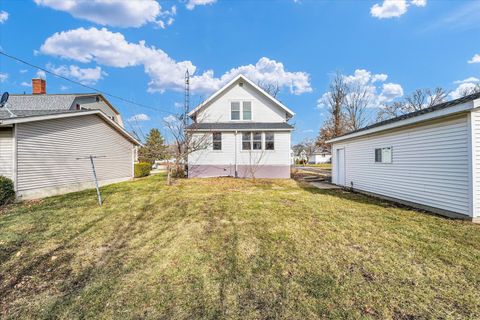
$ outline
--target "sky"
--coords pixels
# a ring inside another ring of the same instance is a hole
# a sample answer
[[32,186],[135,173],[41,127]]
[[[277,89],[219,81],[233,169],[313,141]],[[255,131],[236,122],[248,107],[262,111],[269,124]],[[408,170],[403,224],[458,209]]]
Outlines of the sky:
[[[386,0],[360,1],[272,0],[51,0],[0,0],[0,45],[1,51],[76,81],[141,105],[130,104],[120,99],[107,97],[121,112],[127,128],[145,134],[152,128],[158,128],[169,138],[163,122],[168,117],[182,112],[184,96],[184,74],[187,69],[191,75],[191,109],[240,73],[257,82],[278,84],[281,89],[277,98],[297,114],[290,122],[296,126],[292,138],[293,144],[316,136],[327,114],[322,98],[334,73],[339,72],[351,81],[358,81],[368,86],[372,96],[371,114],[383,104],[398,100],[418,88],[443,87],[449,91],[449,98],[456,98],[462,88],[472,86],[480,81],[480,1]],[[31,93],[31,78],[46,77],[48,93],[75,93],[92,91],[0,55],[0,92]]]

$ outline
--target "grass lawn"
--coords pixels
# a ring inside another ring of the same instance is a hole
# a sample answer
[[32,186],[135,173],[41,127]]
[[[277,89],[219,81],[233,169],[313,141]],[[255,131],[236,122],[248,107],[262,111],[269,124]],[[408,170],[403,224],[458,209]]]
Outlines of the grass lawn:
[[104,187],[105,205],[99,209],[93,190],[13,206],[0,214],[0,318],[152,318],[156,319],[219,318],[263,319],[268,318],[302,319],[315,318],[374,318],[415,319],[438,318],[480,318],[480,225],[450,220],[401,208],[363,196],[338,190],[317,190],[290,180],[279,181],[219,179],[183,180],[170,187],[165,186],[165,176],[155,176],[131,182]]

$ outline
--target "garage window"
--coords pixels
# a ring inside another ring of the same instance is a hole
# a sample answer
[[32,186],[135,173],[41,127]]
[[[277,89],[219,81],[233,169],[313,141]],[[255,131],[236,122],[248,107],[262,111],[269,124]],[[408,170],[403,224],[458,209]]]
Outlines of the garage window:
[[392,147],[386,147],[384,148],[376,148],[375,151],[375,162],[378,163],[392,163]]

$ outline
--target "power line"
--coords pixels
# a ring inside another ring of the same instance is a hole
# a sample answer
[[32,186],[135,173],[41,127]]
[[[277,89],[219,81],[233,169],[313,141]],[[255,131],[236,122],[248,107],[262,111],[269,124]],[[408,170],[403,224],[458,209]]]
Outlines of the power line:
[[161,112],[176,116],[177,114],[161,109],[140,103],[135,102],[131,100],[121,97],[117,95],[106,92],[84,84],[53,72],[49,70],[33,64],[22,59],[8,54],[0,50],[0,55],[2,55],[16,61],[45,72],[54,76],[83,87],[109,97],[117,99],[130,104],[160,112]]

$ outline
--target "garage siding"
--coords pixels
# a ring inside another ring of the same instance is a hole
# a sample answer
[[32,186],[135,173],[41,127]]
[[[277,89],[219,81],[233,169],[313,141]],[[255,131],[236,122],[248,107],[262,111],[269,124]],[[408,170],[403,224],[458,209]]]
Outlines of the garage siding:
[[95,159],[98,179],[102,182],[126,179],[133,177],[133,144],[99,117],[95,115],[73,117],[17,124],[17,189],[21,195],[22,191],[74,186],[92,182],[92,171],[89,159],[77,159],[93,155],[103,157]]
[[[336,149],[345,148],[345,154],[346,184],[360,190],[467,215],[470,215],[469,170],[469,151],[468,142],[469,133],[468,116],[464,115],[403,129],[399,129],[393,132],[374,135],[334,144],[333,155],[336,155]],[[392,147],[393,163],[375,163],[375,148]],[[333,161],[333,182],[336,183],[337,170],[335,161]]]
[[14,161],[13,154],[14,148],[13,129],[10,127],[4,127],[0,129],[0,176],[4,176],[13,179],[13,165]]
[[480,217],[480,111],[475,111],[471,113],[472,119],[472,135],[473,144],[472,142],[473,171],[473,181],[474,213],[474,217]]

